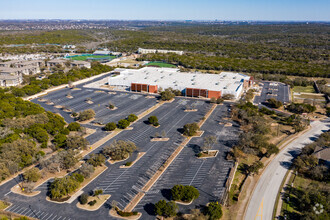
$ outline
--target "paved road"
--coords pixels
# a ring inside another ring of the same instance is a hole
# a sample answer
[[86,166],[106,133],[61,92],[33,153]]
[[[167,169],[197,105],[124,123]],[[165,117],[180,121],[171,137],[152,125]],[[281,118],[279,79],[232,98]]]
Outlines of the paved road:
[[307,132],[293,141],[283,150],[278,154],[275,158],[267,167],[260,178],[250,200],[247,211],[245,215],[245,220],[271,220],[275,203],[276,197],[280,187],[282,181],[287,171],[291,164],[293,157],[299,153],[300,149],[317,138],[317,136],[324,132],[330,128],[330,119],[322,122],[318,121],[311,123],[312,128]]

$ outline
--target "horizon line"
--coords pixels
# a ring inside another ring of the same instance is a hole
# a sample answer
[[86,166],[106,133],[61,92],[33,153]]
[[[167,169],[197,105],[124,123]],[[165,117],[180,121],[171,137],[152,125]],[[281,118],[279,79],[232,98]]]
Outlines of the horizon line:
[[56,20],[65,21],[164,21],[173,22],[177,21],[182,22],[188,22],[186,21],[193,22],[208,22],[212,21],[223,22],[298,22],[323,22],[330,23],[330,20],[256,20],[250,19],[252,20],[246,19],[239,19],[235,20],[235,19],[230,20],[216,19],[164,19],[104,19],[102,18],[98,19],[90,18],[92,19],[83,18],[79,19],[75,18],[74,19],[70,18],[24,18],[17,19],[11,18],[5,19],[7,18],[0,18],[0,21],[8,21],[6,20],[12,21],[16,21],[41,20],[52,21]]

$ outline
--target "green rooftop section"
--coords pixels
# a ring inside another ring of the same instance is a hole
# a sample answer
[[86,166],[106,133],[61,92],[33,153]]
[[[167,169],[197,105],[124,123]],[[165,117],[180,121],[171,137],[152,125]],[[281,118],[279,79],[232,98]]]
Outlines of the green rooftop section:
[[83,54],[81,55],[69,56],[65,57],[68,58],[72,60],[84,61],[87,60],[103,60],[108,59],[106,60],[111,60],[115,58],[116,58],[116,56],[108,55],[99,55],[87,54]]
[[177,66],[175,66],[175,65],[162,62],[148,62],[150,63],[146,64],[146,66],[155,66],[160,67],[173,68],[177,68]]

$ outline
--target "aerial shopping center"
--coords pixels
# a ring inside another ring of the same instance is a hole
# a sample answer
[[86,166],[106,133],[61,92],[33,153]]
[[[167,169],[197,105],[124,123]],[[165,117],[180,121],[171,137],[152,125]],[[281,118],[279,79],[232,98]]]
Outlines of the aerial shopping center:
[[118,75],[112,75],[108,80],[109,86],[111,86],[132,91],[141,92],[156,93],[160,90],[170,88],[180,90],[184,96],[191,97],[218,98],[222,97],[224,95],[229,94],[233,95],[237,100],[244,90],[250,87],[253,83],[253,78],[249,76],[239,73],[227,72],[223,72],[220,74],[207,74],[195,72],[180,72],[180,69],[174,68],[167,68],[145,67],[141,69],[116,69],[115,71]]

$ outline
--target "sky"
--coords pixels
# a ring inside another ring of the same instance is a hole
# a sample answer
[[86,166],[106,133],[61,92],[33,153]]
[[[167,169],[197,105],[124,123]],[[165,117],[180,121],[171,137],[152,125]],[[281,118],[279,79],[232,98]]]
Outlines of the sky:
[[222,20],[251,20],[274,21],[330,21],[330,0],[115,0],[18,0],[0,0],[0,19],[98,19],[121,20]]

